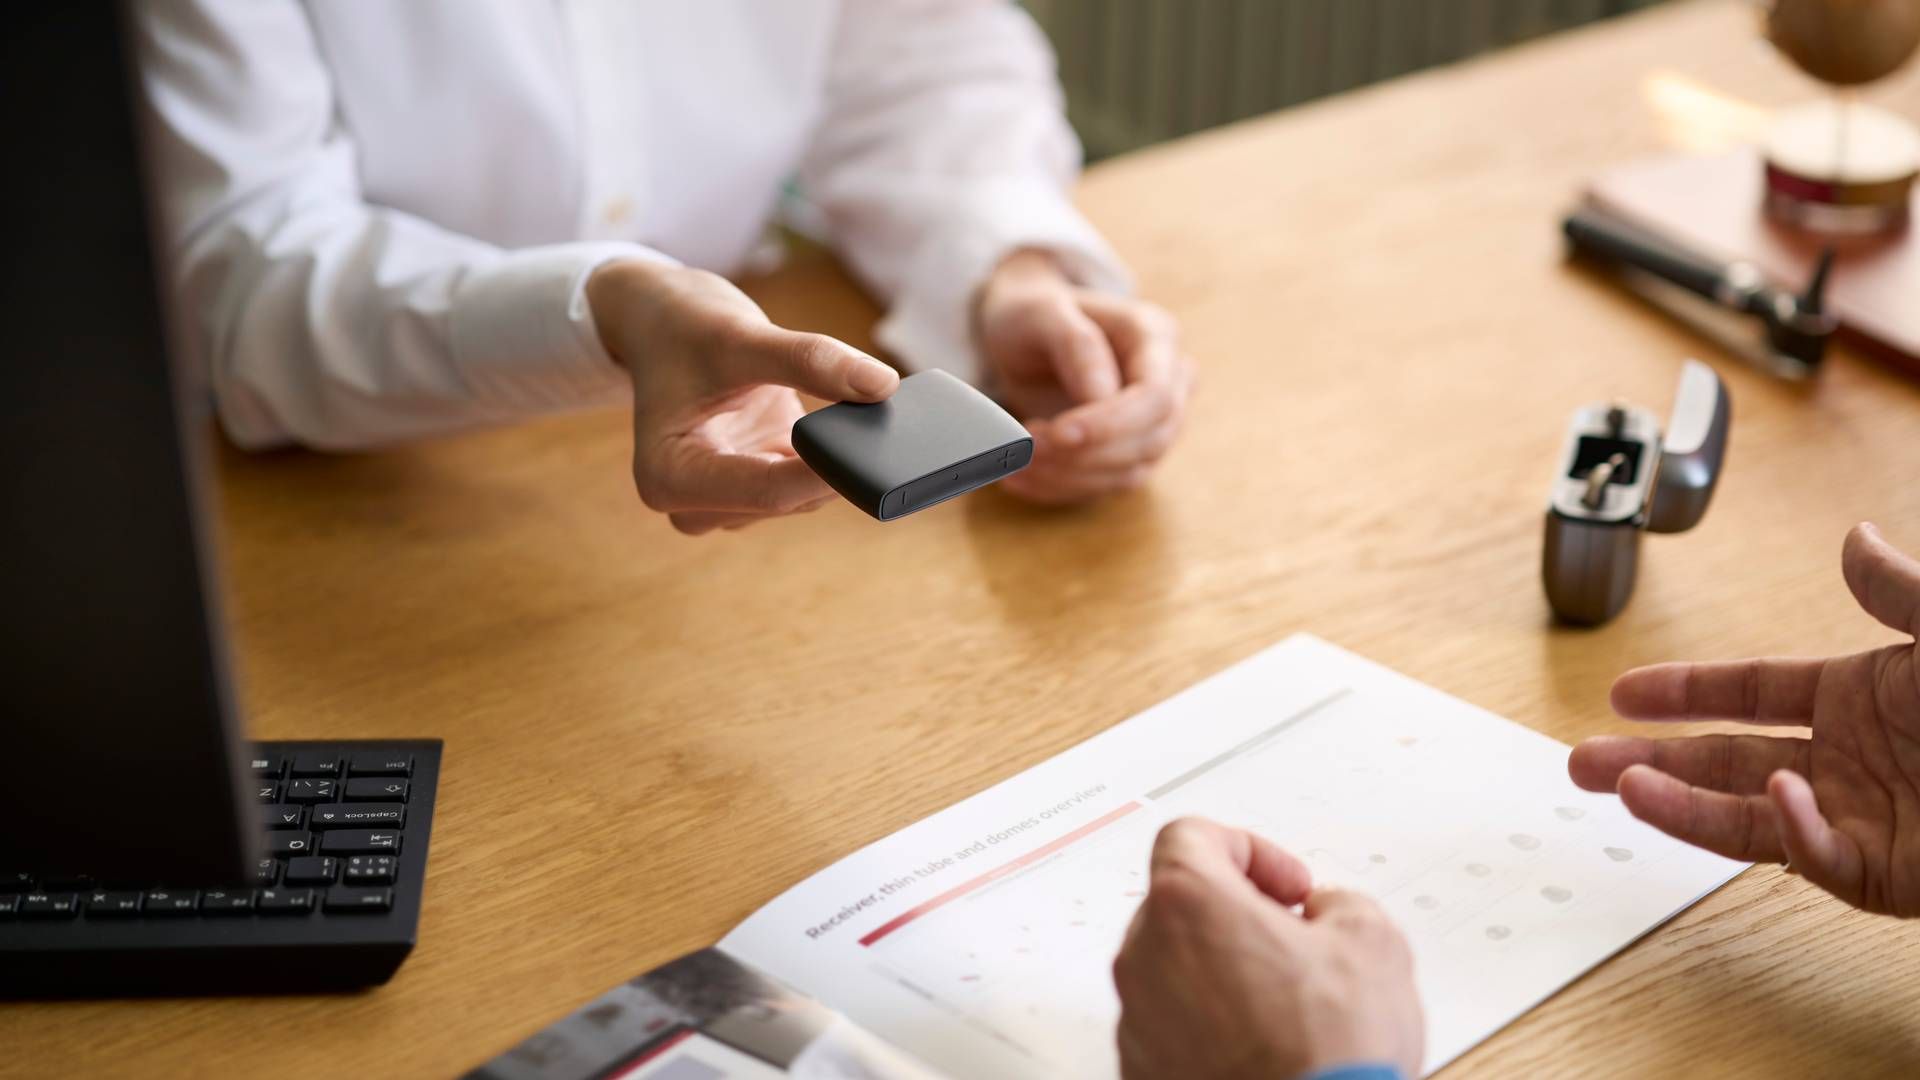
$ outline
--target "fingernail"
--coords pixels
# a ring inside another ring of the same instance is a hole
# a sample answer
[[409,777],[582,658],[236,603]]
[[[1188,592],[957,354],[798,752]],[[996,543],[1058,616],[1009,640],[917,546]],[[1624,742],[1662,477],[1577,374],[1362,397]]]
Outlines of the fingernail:
[[858,393],[868,396],[876,396],[889,393],[896,384],[896,376],[892,369],[875,359],[863,358],[854,365],[848,375],[849,385]]
[[1063,445],[1071,447],[1079,445],[1084,437],[1084,431],[1079,425],[1068,423],[1057,426],[1055,433],[1057,440]]

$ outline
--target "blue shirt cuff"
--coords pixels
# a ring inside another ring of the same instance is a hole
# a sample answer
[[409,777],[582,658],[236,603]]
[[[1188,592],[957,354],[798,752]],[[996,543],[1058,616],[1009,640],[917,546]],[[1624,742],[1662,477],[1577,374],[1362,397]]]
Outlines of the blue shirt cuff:
[[1301,1080],[1407,1080],[1399,1069],[1390,1065],[1379,1063],[1357,1063],[1338,1066],[1316,1072]]

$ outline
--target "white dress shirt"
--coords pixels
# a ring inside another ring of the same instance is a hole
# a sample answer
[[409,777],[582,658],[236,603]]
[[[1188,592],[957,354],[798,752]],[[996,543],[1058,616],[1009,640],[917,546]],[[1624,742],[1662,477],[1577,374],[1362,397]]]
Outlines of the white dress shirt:
[[629,385],[600,342],[583,295],[585,277],[610,258],[652,258],[735,272],[760,244],[790,181],[826,238],[888,309],[876,337],[906,365],[976,374],[967,316],[971,294],[998,260],[1020,246],[1049,248],[1087,285],[1124,288],[1124,272],[1066,195],[1079,161],[1044,38],[1017,7],[991,0],[146,0],[135,5],[143,90],[169,270],[187,348],[204,366],[225,428],[240,445],[369,446],[542,412],[621,401]]

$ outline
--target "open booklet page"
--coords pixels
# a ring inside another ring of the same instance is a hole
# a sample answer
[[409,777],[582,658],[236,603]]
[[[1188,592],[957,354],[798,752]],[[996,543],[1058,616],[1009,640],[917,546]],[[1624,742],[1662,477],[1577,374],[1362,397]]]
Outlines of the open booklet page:
[[924,1077],[926,1065],[957,1077],[1114,1077],[1117,1073],[1110,963],[1146,886],[1147,859],[1159,825],[1179,815],[1198,814],[1258,831],[1306,860],[1318,882],[1360,889],[1377,898],[1411,939],[1428,1026],[1426,1071],[1437,1069],[1736,873],[1745,865],[1692,849],[1631,819],[1614,798],[1581,792],[1565,777],[1566,746],[1305,635],[1298,635],[1005,782],[845,858],[764,906],[720,943],[619,987],[474,1074],[492,1080],[579,1080],[630,1077],[699,1080],[721,1076]]
[[1044,763],[845,858],[766,905],[721,942],[721,947],[940,1070],[964,1077],[1116,1076],[1112,958],[1145,887],[1148,855],[1158,826],[1177,815],[1199,814],[1259,831],[1306,860],[1319,881],[1360,889],[1376,897],[1411,938],[1428,1024],[1428,1071],[1438,1068],[1738,872],[1743,865],[1680,844],[1629,817],[1615,798],[1580,792],[1566,777],[1567,746],[1305,635],[1297,635]]
[[830,1010],[712,948],[680,958],[612,990],[468,1075],[466,1080],[702,1080],[798,1077],[808,1080],[933,1080],[937,1075]]

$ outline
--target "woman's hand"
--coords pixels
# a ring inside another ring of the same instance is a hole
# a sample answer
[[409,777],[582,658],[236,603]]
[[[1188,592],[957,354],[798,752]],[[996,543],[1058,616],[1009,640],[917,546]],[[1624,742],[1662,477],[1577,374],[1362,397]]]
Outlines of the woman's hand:
[[789,436],[794,422],[805,413],[797,390],[831,401],[879,401],[891,395],[900,381],[891,367],[833,338],[775,327],[753,301],[723,278],[705,271],[639,261],[608,263],[592,275],[585,289],[603,342],[630,373],[634,390],[634,483],[645,506],[666,513],[676,529],[692,534],[736,528],[770,517],[814,509],[833,497],[832,490],[795,456]]
[[1008,257],[982,288],[976,312],[976,331],[985,361],[988,388],[1035,436],[1035,454],[1031,466],[1001,482],[1009,492],[1043,503],[1072,503],[1141,486],[1178,435],[1194,377],[1193,363],[1181,350],[1176,322],[1165,311],[1143,301],[1075,287],[1047,254],[1027,250]]

